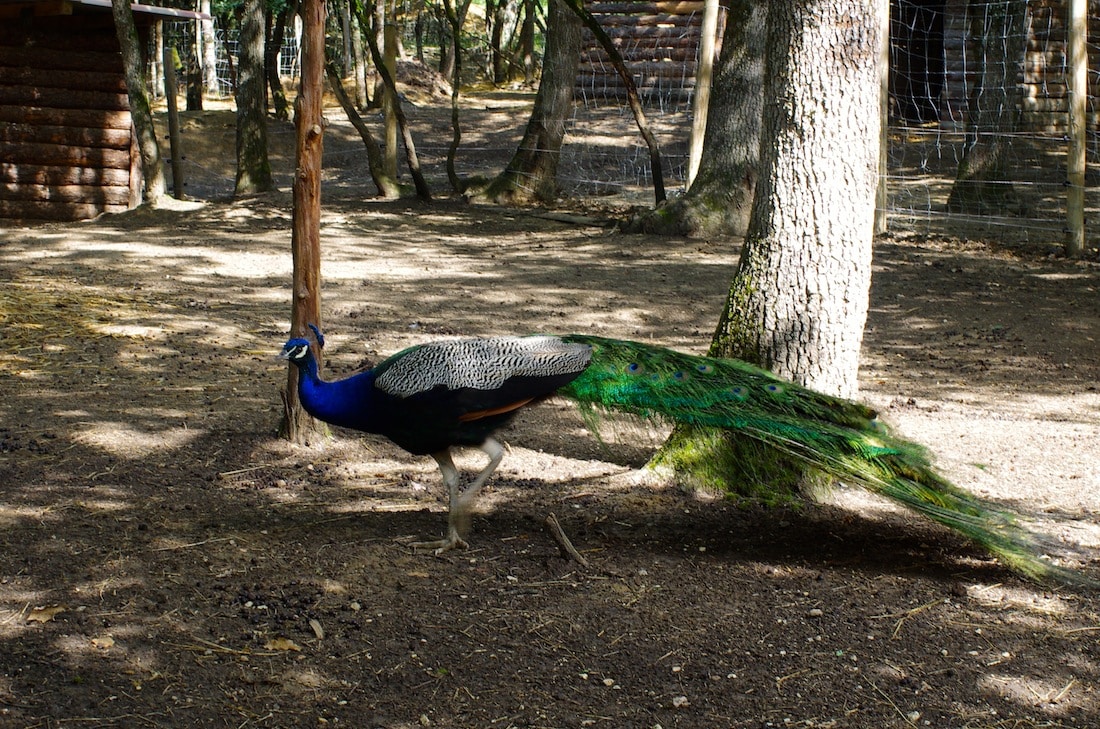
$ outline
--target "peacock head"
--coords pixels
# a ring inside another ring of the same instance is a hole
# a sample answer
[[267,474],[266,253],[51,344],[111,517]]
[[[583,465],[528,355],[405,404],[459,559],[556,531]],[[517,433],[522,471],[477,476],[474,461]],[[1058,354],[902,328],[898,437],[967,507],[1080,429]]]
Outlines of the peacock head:
[[302,338],[292,338],[286,342],[278,358],[287,360],[294,364],[301,366],[308,362],[313,356],[310,347],[310,342]]
[[[278,358],[287,360],[301,367],[313,359],[310,342],[306,339],[302,338],[291,338],[284,346]],[[316,325],[310,323],[306,325],[314,332],[319,348],[324,348],[324,336]]]

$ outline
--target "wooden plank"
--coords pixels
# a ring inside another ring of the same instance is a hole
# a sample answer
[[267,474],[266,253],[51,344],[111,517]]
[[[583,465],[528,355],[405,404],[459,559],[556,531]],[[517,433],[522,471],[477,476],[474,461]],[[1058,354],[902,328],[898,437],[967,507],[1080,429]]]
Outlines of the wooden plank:
[[10,105],[6,106],[0,105],[0,122],[6,122],[77,127],[98,128],[108,130],[131,130],[131,116],[128,110],[59,109],[32,106],[26,107]]
[[607,31],[613,28],[660,27],[668,27],[683,28],[697,26],[701,27],[702,18],[698,15],[686,16],[645,15],[637,16],[606,16],[597,18],[601,26]]
[[16,201],[0,199],[0,218],[13,219],[28,219],[66,221],[86,219],[92,218],[105,212],[112,213],[118,213],[125,212],[130,207],[118,205],[106,205],[32,201]]
[[81,204],[93,204],[98,206],[127,204],[129,197],[129,186],[71,185],[55,186],[24,184],[26,183],[11,184],[0,184],[0,199],[12,201],[55,202]]
[[68,90],[77,89],[84,91],[99,91],[122,95],[127,91],[124,78],[121,72],[79,71],[44,66],[32,67],[6,67],[0,62],[0,76],[4,85],[20,85],[38,88],[59,88]]
[[37,46],[8,46],[0,45],[0,65],[13,68],[24,67],[43,69],[72,70],[83,70],[94,69],[99,72],[123,74],[123,66],[121,56],[117,50],[107,51],[48,49]]
[[130,173],[128,169],[41,165],[21,163],[17,164],[8,164],[0,163],[0,183],[22,183],[53,186],[70,185],[92,185],[125,186],[129,184]]
[[57,108],[110,110],[128,110],[128,95],[106,92],[56,89],[45,89],[22,85],[0,86],[0,105],[28,105]]
[[57,165],[70,165],[86,167],[104,167],[122,169],[130,169],[130,149],[120,150],[97,148],[88,148],[49,144],[0,142],[0,159],[17,164]]
[[128,149],[131,142],[131,136],[128,130],[46,125],[0,121],[0,142],[41,143],[82,147],[91,147],[117,149]]
[[[694,66],[697,53],[696,43],[684,43],[673,46],[669,46],[661,48],[644,48],[622,49],[621,54],[626,62],[643,62],[688,65]],[[582,63],[597,63],[606,65],[610,64],[609,58],[602,48],[590,48],[582,51],[581,58]]]
[[611,14],[657,13],[666,14],[679,14],[702,13],[705,6],[704,0],[658,0],[654,2],[594,2],[586,4],[588,8],[594,15]]

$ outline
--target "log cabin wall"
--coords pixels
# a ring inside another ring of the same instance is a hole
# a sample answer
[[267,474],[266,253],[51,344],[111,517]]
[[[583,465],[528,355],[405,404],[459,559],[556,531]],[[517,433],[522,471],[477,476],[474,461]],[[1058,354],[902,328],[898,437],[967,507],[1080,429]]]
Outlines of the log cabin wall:
[[[936,123],[943,129],[959,131],[965,129],[969,96],[975,87],[982,60],[980,45],[971,25],[967,0],[891,0],[891,89],[893,118],[912,123]],[[1067,0],[1030,0],[1028,4],[1027,47],[1015,80],[1021,89],[1021,131],[1065,134],[1068,107],[1066,75]],[[1091,2],[1088,21],[1090,86],[1096,87],[1096,69],[1100,68],[1100,48],[1094,40],[1100,36],[1100,3]],[[1089,109],[1094,110],[1094,93],[1090,90]],[[1089,126],[1094,129],[1097,121],[1093,117]]]
[[130,114],[119,46],[110,12],[47,16],[23,13],[18,17],[0,19],[0,218],[71,220],[90,218],[104,212],[121,212],[140,202],[140,169],[132,139]]
[[[704,5],[703,0],[597,0],[586,5],[616,45],[634,79],[642,100],[650,104],[681,106],[690,104],[695,84],[695,76]],[[593,106],[604,102],[623,103],[626,99],[626,90],[602,47],[586,28],[585,40],[576,87],[576,99]],[[722,31],[721,12],[718,36],[720,42]]]

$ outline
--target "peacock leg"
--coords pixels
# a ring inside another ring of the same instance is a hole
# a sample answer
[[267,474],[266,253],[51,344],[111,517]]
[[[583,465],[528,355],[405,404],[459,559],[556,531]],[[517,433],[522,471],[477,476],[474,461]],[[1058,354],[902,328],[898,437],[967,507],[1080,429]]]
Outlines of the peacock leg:
[[467,529],[470,519],[470,510],[481,488],[498,466],[503,456],[504,448],[496,441],[489,437],[480,448],[489,458],[489,462],[465,491],[461,491],[459,473],[453,462],[449,450],[445,450],[432,455],[440,468],[444,484],[447,488],[449,497],[448,527],[446,537],[440,540],[412,543],[413,549],[433,550],[438,555],[457,547],[468,548],[468,544],[460,535]]

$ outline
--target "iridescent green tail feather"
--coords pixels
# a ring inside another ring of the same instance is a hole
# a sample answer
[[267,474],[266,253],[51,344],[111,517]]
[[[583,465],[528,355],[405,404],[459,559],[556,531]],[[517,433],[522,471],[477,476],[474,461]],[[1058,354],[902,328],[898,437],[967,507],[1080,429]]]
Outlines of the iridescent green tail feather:
[[848,484],[858,485],[897,502],[962,533],[985,548],[1011,568],[1036,581],[1088,582],[1081,574],[1054,565],[1041,554],[1041,537],[1022,527],[1010,513],[959,488],[935,472],[924,448],[887,433],[870,407],[803,388],[741,361],[698,357],[639,343],[572,334],[562,339],[591,345],[594,354],[586,371],[558,392],[576,401],[590,418],[599,410],[613,410],[647,418],[735,431],[772,446]]

